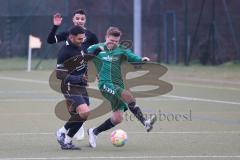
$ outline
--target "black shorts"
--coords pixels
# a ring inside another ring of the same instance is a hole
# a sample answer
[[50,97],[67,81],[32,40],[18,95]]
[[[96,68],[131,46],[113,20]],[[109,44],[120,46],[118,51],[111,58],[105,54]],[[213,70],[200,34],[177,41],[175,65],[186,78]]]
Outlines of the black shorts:
[[66,85],[62,83],[61,88],[61,90],[64,96],[68,102],[68,103],[70,106],[70,108],[68,109],[70,113],[76,113],[76,109],[79,105],[86,104],[89,106],[89,99],[86,87],[82,86],[70,85]]

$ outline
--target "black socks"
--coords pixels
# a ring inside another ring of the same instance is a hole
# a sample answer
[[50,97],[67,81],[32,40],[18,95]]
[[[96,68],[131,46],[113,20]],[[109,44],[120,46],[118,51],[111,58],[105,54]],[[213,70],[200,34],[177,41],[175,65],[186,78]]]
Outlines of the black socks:
[[109,119],[108,119],[103,123],[99,126],[93,130],[93,132],[96,136],[97,135],[102,132],[112,128],[115,126],[112,122],[110,117]]
[[140,108],[139,109],[139,105],[138,107],[135,102],[130,103],[128,105],[129,109],[141,123],[144,125],[145,120],[146,120]]

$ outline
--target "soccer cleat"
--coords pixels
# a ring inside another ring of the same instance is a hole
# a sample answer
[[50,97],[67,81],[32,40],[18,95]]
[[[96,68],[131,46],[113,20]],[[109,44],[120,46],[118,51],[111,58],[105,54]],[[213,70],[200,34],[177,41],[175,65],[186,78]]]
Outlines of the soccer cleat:
[[151,118],[145,121],[145,125],[144,125],[146,130],[148,131],[146,132],[150,132],[153,128],[153,125],[156,121],[157,119],[155,115],[151,116],[153,117],[149,117]]
[[80,150],[80,148],[75,146],[76,145],[71,144],[73,143],[71,142],[69,143],[68,143],[61,145],[61,149],[64,150]]
[[97,137],[93,132],[94,128],[90,128],[89,130],[88,128],[89,142],[90,147],[95,148],[96,148],[96,143]]
[[73,139],[74,137],[74,139],[79,141],[84,139],[85,135],[84,134],[84,123],[82,126],[74,136]]
[[56,135],[58,143],[62,146],[63,144],[64,146],[65,133],[60,132],[60,130],[57,130]]

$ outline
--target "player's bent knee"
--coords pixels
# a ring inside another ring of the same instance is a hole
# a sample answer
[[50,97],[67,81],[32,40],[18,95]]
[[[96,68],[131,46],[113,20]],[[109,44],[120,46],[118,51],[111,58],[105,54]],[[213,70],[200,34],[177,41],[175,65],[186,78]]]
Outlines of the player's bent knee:
[[129,103],[135,100],[132,94],[130,94],[132,93],[126,90],[125,90],[121,93],[121,97],[123,101]]
[[88,115],[90,114],[87,113],[81,113],[79,114],[80,116],[83,120],[87,120],[88,119]]
[[112,117],[112,122],[116,125],[122,122],[123,118],[121,117],[114,117],[113,119]]
[[116,112],[114,112],[112,118],[112,122],[116,125],[122,122],[123,118],[122,112],[118,111]]
[[89,108],[87,104],[81,104],[83,105],[79,105],[76,110],[79,115],[82,119],[87,120],[87,119],[89,115]]

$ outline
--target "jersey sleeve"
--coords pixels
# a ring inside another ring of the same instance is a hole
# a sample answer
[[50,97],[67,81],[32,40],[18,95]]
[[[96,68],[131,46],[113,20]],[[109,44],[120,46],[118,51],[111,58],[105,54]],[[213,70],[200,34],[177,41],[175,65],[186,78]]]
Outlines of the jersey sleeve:
[[58,34],[56,34],[58,27],[59,26],[54,25],[48,36],[47,41],[49,44],[52,44],[67,40],[68,34],[68,32],[62,32]]
[[99,47],[98,46],[100,45],[96,44],[95,45],[91,45],[87,50],[87,53],[85,55],[85,60],[88,61],[94,59],[101,51]]
[[96,35],[92,33],[90,40],[90,45],[93,45],[99,43],[98,39]]
[[87,50],[87,54],[91,54],[89,55],[93,54],[96,49],[97,49],[98,45],[96,43],[95,45],[91,45]]
[[59,52],[58,55],[57,60],[57,64],[62,65],[64,68],[64,62],[68,60],[70,58],[68,52],[63,48],[65,47],[62,47]]
[[50,45],[51,44],[56,43],[55,35],[58,28],[58,26],[54,25],[51,30],[48,36],[47,41]]
[[128,49],[126,50],[125,51],[125,55],[127,58],[128,62],[142,62],[142,58],[135,54],[129,49]]
[[63,80],[66,76],[68,74],[68,70],[66,67],[65,69],[64,62],[67,57],[66,56],[66,55],[63,50],[64,50],[63,47],[62,47],[59,52],[57,59],[56,72],[56,77],[61,80]]
[[57,34],[55,38],[56,39],[56,43],[63,41],[66,41],[68,37],[69,33],[67,32],[62,32],[58,34]]

